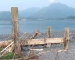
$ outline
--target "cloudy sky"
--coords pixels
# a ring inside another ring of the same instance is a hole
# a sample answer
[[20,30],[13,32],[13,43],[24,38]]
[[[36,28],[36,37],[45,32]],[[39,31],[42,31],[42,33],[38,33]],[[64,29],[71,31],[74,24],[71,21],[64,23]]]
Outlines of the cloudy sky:
[[35,7],[41,7],[39,8],[44,7],[50,5],[52,3],[54,3],[59,2],[67,5],[71,7],[75,8],[75,0],[0,0],[0,11],[6,11],[10,10],[11,7],[18,7],[20,11],[21,10],[24,10],[28,8]]

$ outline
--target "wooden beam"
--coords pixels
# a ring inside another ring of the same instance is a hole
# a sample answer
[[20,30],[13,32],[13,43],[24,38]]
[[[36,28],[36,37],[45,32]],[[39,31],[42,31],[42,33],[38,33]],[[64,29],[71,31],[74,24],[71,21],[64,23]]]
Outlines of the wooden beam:
[[39,39],[35,39],[25,40],[21,40],[20,43],[22,45],[39,45],[43,44],[56,43],[63,43],[64,42],[64,38],[48,38],[44,39],[43,38]]
[[13,7],[11,8],[12,20],[12,39],[14,42],[14,44],[15,54],[20,55],[21,54],[21,50],[19,42],[19,32],[18,19],[18,8],[17,7]]
[[[21,40],[19,41],[20,45],[24,46],[27,45],[41,45],[42,44],[43,45],[53,43],[64,43],[64,38],[45,38],[47,39],[42,38],[40,39],[33,39],[25,40]],[[3,42],[5,41],[0,41],[1,44],[6,44],[7,47],[12,41],[13,40],[9,40],[7,41]],[[8,44],[7,45],[7,43],[8,43]]]

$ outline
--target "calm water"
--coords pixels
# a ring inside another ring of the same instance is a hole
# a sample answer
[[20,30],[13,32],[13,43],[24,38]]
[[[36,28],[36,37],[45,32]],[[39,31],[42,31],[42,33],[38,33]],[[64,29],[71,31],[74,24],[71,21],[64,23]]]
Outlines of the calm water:
[[[71,29],[75,29],[75,20],[23,20],[19,21],[19,23],[20,29],[18,29],[22,32],[33,32],[38,30],[38,29],[43,32],[46,32],[47,31],[47,27],[50,26],[52,26],[52,29],[55,30],[64,30],[65,27],[69,27]],[[11,23],[12,25],[11,21],[0,21],[0,34],[7,34],[11,33],[12,26]]]

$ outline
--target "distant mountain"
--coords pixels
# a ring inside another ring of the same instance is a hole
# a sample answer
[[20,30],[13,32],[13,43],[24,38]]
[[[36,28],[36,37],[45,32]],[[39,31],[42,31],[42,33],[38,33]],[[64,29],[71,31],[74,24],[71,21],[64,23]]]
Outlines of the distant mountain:
[[51,5],[42,9],[41,9],[32,16],[30,17],[37,18],[43,18],[47,19],[52,18],[65,18],[69,16],[75,16],[75,9],[64,4],[58,3],[52,3]]
[[8,11],[1,11],[0,14],[0,20],[10,20],[11,18],[11,13]]
[[[20,19],[25,18],[29,18],[27,17],[31,16],[41,8],[30,8],[22,11],[17,12],[19,13],[19,17]],[[7,11],[0,11],[0,20],[11,20],[11,12]]]
[[[34,19],[32,18],[43,19],[61,19],[68,18],[66,19],[70,18],[74,18],[75,14],[75,9],[64,4],[58,3],[53,3],[51,4],[47,7],[40,8],[42,9],[35,7],[37,8],[31,8],[21,11],[19,11],[19,18],[21,19],[25,19],[23,18],[27,19],[26,18]],[[11,20],[11,13],[7,11],[1,11],[0,14],[0,20]]]
[[31,8],[21,11],[19,11],[19,17],[22,18],[27,18],[31,16],[39,10],[41,9],[39,8],[37,8],[33,7],[35,8]]

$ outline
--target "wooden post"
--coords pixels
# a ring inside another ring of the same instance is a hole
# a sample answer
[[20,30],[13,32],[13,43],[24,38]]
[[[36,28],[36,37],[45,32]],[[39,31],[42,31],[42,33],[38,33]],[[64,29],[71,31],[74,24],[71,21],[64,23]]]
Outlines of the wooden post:
[[12,20],[12,39],[14,42],[14,50],[15,54],[19,55],[20,57],[21,51],[21,50],[19,42],[19,32],[18,19],[18,8],[17,7],[13,7],[11,8]]
[[52,31],[51,27],[48,27],[47,37],[50,38],[51,38],[51,35]]
[[[52,31],[51,27],[48,27],[47,36],[47,38],[51,38],[51,35]],[[51,45],[52,44],[47,44],[47,47],[50,47]]]
[[65,28],[64,35],[64,50],[67,51],[68,49],[69,37],[69,28]]

